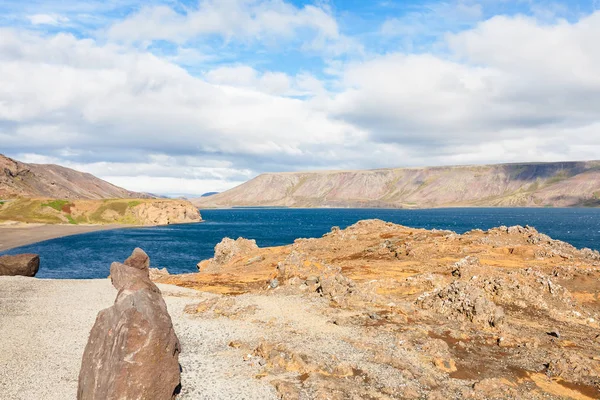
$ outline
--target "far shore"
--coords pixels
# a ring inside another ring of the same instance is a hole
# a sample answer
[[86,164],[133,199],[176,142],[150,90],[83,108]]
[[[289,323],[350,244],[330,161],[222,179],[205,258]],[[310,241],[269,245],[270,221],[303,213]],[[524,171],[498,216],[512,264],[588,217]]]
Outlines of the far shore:
[[74,235],[91,232],[117,229],[130,227],[132,226],[115,224],[103,225],[77,225],[55,224],[38,224],[16,223],[0,223],[0,252],[23,246],[28,245],[47,240]]

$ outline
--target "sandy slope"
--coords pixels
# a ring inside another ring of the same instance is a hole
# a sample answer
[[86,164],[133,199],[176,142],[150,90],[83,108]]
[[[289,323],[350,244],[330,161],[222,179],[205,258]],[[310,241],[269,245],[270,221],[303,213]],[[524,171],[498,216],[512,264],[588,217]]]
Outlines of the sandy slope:
[[[0,380],[0,396],[3,400],[26,399],[64,400],[76,398],[77,382],[81,359],[88,336],[98,311],[111,305],[117,292],[107,280],[43,280],[19,277],[0,277]],[[227,320],[217,320],[206,322],[183,313],[186,304],[200,301],[210,295],[169,285],[159,285],[162,291],[183,349],[180,360],[183,369],[182,378],[183,390],[180,399],[277,399],[273,386],[254,378],[256,368],[244,362],[228,345],[234,332],[239,334],[246,327]]]

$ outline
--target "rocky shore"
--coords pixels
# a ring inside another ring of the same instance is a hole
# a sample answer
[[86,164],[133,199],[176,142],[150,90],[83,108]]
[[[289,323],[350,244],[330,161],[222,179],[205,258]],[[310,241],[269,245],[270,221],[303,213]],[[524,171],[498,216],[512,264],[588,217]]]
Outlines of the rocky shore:
[[186,307],[186,312],[204,321],[229,319],[252,325],[258,335],[239,335],[229,346],[244,361],[262,368],[256,379],[272,383],[281,399],[468,399],[600,399],[600,279],[600,253],[587,249],[579,250],[566,243],[556,241],[530,227],[500,227],[485,231],[475,230],[461,235],[448,231],[414,229],[377,220],[362,221],[344,230],[335,228],[321,239],[297,239],[293,245],[264,249],[245,239],[225,240],[215,247],[215,258],[198,263],[201,273],[162,277],[160,281],[216,293],[216,298]]
[[[151,274],[160,289],[181,346],[181,391],[178,398],[189,399],[564,399],[585,400],[600,398],[600,253],[554,240],[530,227],[500,227],[485,231],[475,230],[461,235],[448,231],[414,229],[370,219],[344,229],[334,228],[320,239],[297,239],[293,245],[261,249],[250,239],[226,239],[216,246],[214,258],[199,262],[200,273],[183,275]],[[85,344],[97,312],[111,305],[116,293],[108,280],[86,281],[50,281],[16,277],[0,277],[0,335],[0,354],[10,361],[0,375],[0,389],[7,399],[44,398],[74,398]]]

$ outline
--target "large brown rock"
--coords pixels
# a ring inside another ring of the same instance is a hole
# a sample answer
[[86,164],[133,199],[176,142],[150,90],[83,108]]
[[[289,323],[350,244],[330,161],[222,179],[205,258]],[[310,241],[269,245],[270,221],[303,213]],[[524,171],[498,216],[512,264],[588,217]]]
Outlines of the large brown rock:
[[21,254],[17,255],[10,255],[0,256],[0,275],[13,276],[19,275],[32,277],[35,276],[39,269],[40,261],[39,255],[35,254]]
[[111,266],[111,279],[113,284],[119,291],[113,306],[100,312],[92,329],[84,354],[79,378],[78,399],[82,400],[137,399],[171,399],[175,397],[180,387],[180,368],[178,360],[180,346],[160,290],[150,280],[148,273],[149,258],[141,249],[136,249],[124,264],[114,262]]

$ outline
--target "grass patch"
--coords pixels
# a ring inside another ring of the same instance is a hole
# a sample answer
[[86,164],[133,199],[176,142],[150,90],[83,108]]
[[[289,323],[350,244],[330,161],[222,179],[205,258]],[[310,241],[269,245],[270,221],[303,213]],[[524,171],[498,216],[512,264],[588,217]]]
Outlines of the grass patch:
[[53,223],[60,223],[63,221],[57,216],[43,212],[42,202],[38,200],[21,199],[12,201],[3,206],[0,212],[0,220],[8,220],[24,222]]
[[140,201],[138,200],[128,201],[128,206],[131,208],[135,207],[143,202]]
[[76,225],[77,223],[73,218],[72,216],[67,214],[66,217],[70,225],[71,224]]
[[64,207],[70,204],[70,201],[66,200],[54,200],[47,203],[45,203],[41,204],[41,207],[49,207],[54,209],[58,211],[62,211]]
[[[91,214],[89,218],[89,222],[94,223],[129,223],[130,218],[126,215],[128,210],[132,207],[131,204],[137,201],[110,200],[112,201],[104,201],[102,205]],[[107,211],[111,211],[115,212],[119,216],[114,220],[107,220],[103,218],[103,214]],[[139,204],[140,202],[136,202]]]
[[540,188],[539,181],[537,180],[529,186],[526,190],[527,191],[532,192],[538,190]]
[[568,175],[567,171],[561,170],[563,171],[560,171],[552,177],[547,180],[546,183],[547,185],[551,185],[557,183],[566,179],[569,178],[569,173]]

